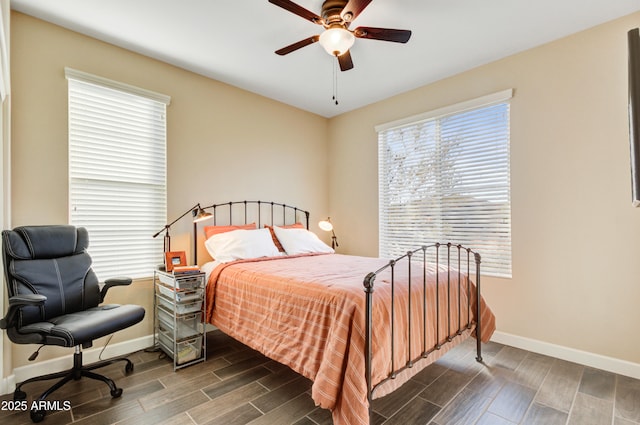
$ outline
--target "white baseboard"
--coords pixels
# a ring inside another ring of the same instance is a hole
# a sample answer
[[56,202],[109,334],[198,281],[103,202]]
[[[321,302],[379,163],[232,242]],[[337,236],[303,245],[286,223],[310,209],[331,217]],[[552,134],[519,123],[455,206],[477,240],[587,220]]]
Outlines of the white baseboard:
[[640,364],[618,359],[545,342],[497,331],[492,336],[491,341],[541,354],[595,368],[630,377],[640,380]]
[[13,392],[15,389],[15,378],[14,374],[9,376],[5,377],[1,380],[0,381],[0,395],[4,395]]
[[[69,369],[73,366],[73,358],[72,354],[61,357],[19,367],[15,368],[12,375],[6,377],[0,381],[0,395],[8,394],[14,391],[17,383],[22,382],[30,378]],[[109,344],[101,355],[103,359],[121,356],[153,346],[154,342],[153,334],[115,344]],[[83,351],[83,362],[87,364],[99,361],[99,356],[103,348],[102,346]]]

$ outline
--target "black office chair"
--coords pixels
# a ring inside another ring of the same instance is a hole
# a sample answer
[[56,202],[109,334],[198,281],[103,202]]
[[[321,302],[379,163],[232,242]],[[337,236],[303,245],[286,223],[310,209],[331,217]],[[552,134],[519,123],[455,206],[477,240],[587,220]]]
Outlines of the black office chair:
[[[0,320],[0,328],[5,329],[11,341],[18,344],[36,344],[75,347],[73,369],[32,378],[18,384],[14,393],[14,400],[26,400],[26,393],[21,390],[22,386],[35,381],[62,378],[38,397],[38,402],[45,400],[49,395],[71,380],[79,380],[82,376],[103,381],[108,385],[112,398],[121,397],[122,391],[111,379],[90,371],[120,361],[126,362],[125,372],[133,371],[133,363],[123,357],[107,360],[84,366],[82,362],[82,348],[91,348],[93,340],[131,326],[143,320],[145,311],[141,306],[107,304],[101,305],[109,288],[132,283],[130,278],[107,279],[101,289],[97,278],[91,267],[91,259],[86,250],[89,243],[87,229],[66,225],[26,226],[1,232],[6,286],[8,290],[8,310],[6,316]],[[30,410],[32,422],[41,422],[47,412],[43,409]],[[34,360],[37,355],[37,350],[28,360]]]

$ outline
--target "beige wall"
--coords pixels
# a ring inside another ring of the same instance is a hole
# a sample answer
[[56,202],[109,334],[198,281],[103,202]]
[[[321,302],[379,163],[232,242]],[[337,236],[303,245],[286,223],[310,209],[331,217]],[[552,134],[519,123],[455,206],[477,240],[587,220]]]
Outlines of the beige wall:
[[[343,253],[377,255],[377,152],[375,125],[508,88],[514,88],[511,132],[513,279],[484,278],[484,293],[496,313],[499,331],[640,364],[640,344],[635,327],[640,321],[640,280],[640,210],[630,206],[629,154],[626,100],[626,30],[640,25],[639,13],[328,120],[77,34],[18,13],[12,13],[13,140],[12,224],[67,222],[66,84],[63,68],[67,66],[172,96],[168,112],[168,217],[176,217],[196,202],[206,203],[248,198],[280,200],[307,208],[317,218],[331,214]],[[143,299],[150,304],[151,285],[143,281],[114,296],[114,301]],[[174,226],[172,249],[190,250],[189,222],[184,220]],[[23,365],[32,347],[13,349],[13,367]],[[148,334],[151,328],[148,321],[122,339]]]
[[[11,30],[13,108],[12,121],[13,141],[12,164],[12,226],[29,224],[66,223],[68,215],[67,122],[67,85],[63,67],[69,67],[171,96],[171,103],[168,109],[168,216],[171,221],[199,201],[203,204],[249,199],[282,202],[309,210],[316,220],[328,214],[327,143],[327,120],[323,118],[78,34],[13,11]],[[152,286],[148,280],[140,280],[128,288],[115,288],[110,291],[109,301],[142,303],[148,312],[145,322],[115,336],[112,343],[151,334],[152,330]],[[172,228],[172,250],[186,250],[191,259],[190,223],[186,217]],[[26,364],[26,359],[33,350],[32,346],[13,346],[13,367]],[[42,351],[39,360],[68,353],[49,348]]]
[[377,255],[377,137],[373,126],[509,88],[515,88],[511,112],[511,158],[513,279],[484,278],[484,293],[497,316],[497,328],[502,332],[640,364],[640,339],[636,328],[640,320],[640,210],[631,207],[627,107],[627,66],[626,31],[640,25],[640,13],[630,16],[472,70],[332,119],[329,131],[330,173],[330,210],[343,250],[353,254]]

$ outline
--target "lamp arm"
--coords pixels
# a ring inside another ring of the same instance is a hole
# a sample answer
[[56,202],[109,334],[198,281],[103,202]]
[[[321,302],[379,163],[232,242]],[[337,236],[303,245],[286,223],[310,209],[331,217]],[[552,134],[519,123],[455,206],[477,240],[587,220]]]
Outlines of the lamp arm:
[[154,233],[153,238],[155,238],[161,234],[159,233],[161,233],[166,230],[167,232],[169,229],[170,225],[165,225],[162,229],[155,234]]
[[182,218],[197,208],[200,208],[200,203],[198,203],[191,208],[185,212],[179,217],[170,223],[166,225],[159,231],[155,234],[154,233],[153,238],[156,238],[161,233],[166,230],[167,231],[168,231],[170,227]]

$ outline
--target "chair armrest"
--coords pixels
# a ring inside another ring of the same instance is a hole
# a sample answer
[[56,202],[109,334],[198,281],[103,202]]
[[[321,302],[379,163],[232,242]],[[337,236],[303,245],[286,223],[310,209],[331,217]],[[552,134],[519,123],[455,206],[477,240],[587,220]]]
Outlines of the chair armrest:
[[13,296],[8,299],[9,302],[8,309],[6,316],[0,320],[0,328],[5,329],[12,327],[15,322],[19,308],[25,306],[38,306],[43,305],[47,298],[46,296],[39,294],[21,294]]
[[100,302],[103,302],[107,292],[111,287],[118,286],[126,286],[132,283],[132,278],[121,277],[117,277],[119,278],[114,278],[106,279],[102,288],[100,295]]

